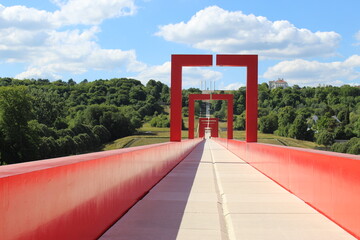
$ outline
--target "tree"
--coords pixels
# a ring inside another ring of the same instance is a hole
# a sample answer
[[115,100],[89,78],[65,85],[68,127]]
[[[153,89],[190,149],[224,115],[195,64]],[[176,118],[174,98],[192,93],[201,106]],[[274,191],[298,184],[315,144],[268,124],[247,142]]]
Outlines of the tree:
[[354,124],[354,131],[353,131],[357,136],[358,137],[360,138],[360,118],[358,118],[356,122]]
[[313,132],[311,129],[308,129],[307,120],[305,116],[306,115],[300,114],[296,116],[296,117],[293,124],[290,126],[288,135],[289,137],[301,140],[307,140],[312,141],[314,133]]
[[160,99],[161,99],[162,102],[166,104],[170,104],[170,88],[166,85],[164,84],[162,88],[161,95]]
[[122,113],[118,112],[104,112],[102,116],[100,118],[100,124],[105,126],[111,134],[112,138],[110,139],[114,140],[118,138],[130,135],[135,132],[135,127],[131,124],[130,119],[126,118]]
[[214,112],[214,117],[219,119],[219,121],[221,121],[226,118],[227,114],[227,101],[222,101],[221,109],[218,111]]
[[39,88],[31,88],[30,93],[33,97],[31,98],[32,102],[32,107],[34,116],[39,122],[47,125],[53,127],[57,118],[61,118],[65,116],[65,106],[63,100],[58,92],[47,89]]
[[1,156],[1,160],[7,163],[16,163],[35,159],[34,137],[27,123],[33,118],[32,112],[31,99],[27,92],[27,88],[23,86],[10,86],[8,87],[0,87],[0,125],[1,139],[2,137],[0,152]]
[[360,154],[360,141],[358,141],[358,142],[351,146],[349,148],[347,152],[347,153],[352,154]]
[[281,108],[278,113],[278,129],[275,133],[281,136],[286,136],[287,138],[289,129],[294,120],[296,116],[295,111],[292,107],[288,106]]
[[187,117],[189,113],[189,108],[188,107],[184,107],[183,106],[182,111],[183,116]]
[[333,144],[335,137],[333,133],[324,130],[316,134],[316,143],[323,145],[325,145],[327,147]]
[[338,112],[337,116],[340,121],[341,121],[343,125],[345,125],[349,124],[350,121],[349,116],[349,111],[345,105],[345,108],[344,108]]
[[245,118],[245,114],[240,114],[242,115],[236,116],[234,124],[234,129],[237,130],[245,130],[245,126],[246,122]]
[[214,111],[219,111],[221,109],[223,100],[215,100],[214,109]]
[[317,120],[316,129],[319,131],[325,130],[329,132],[334,132],[336,127],[339,125],[336,119],[332,116],[330,112],[326,112],[323,116],[322,115],[318,121]]
[[259,130],[263,133],[273,133],[278,127],[278,117],[275,115],[277,114],[269,114],[269,115],[261,117],[259,120]]
[[156,98],[156,99],[160,99],[160,97],[162,90],[162,85],[164,85],[160,82],[152,79],[148,81],[146,85],[146,90],[148,93],[148,95],[150,95]]
[[135,103],[139,101],[145,101],[146,99],[146,93],[143,87],[139,85],[131,88],[129,93],[130,101],[133,103]]
[[151,119],[150,124],[152,127],[165,128],[170,126],[170,122],[167,115],[163,114],[162,114],[155,116]]
[[111,134],[107,129],[107,128],[102,125],[96,125],[92,130],[94,134],[98,136],[99,137],[101,142],[103,143],[107,143],[111,138]]
[[348,141],[344,143],[334,143],[331,147],[331,151],[339,152],[343,153],[356,154],[360,154],[360,138],[353,137]]

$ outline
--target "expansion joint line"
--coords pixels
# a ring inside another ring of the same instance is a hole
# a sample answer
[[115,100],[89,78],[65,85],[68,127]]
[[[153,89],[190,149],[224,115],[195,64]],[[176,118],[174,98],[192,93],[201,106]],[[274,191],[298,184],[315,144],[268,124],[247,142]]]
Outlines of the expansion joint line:
[[230,214],[228,209],[227,204],[226,196],[221,183],[221,179],[220,178],[218,169],[213,155],[212,146],[212,140],[208,138],[209,146],[210,152],[214,175],[215,175],[215,182],[218,201],[219,204],[220,202],[220,207],[218,207],[219,213],[221,214],[221,218],[220,221],[224,222],[225,228],[226,229],[222,229],[226,235],[228,240],[235,240],[236,238]]

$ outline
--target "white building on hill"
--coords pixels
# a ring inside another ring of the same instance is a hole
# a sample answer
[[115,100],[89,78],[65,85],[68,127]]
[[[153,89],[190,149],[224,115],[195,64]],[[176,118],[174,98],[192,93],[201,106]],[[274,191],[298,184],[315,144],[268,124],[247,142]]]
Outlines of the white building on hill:
[[285,88],[289,87],[287,82],[283,80],[285,79],[281,78],[278,78],[278,80],[273,81],[269,81],[269,88],[271,89],[279,87],[284,88]]

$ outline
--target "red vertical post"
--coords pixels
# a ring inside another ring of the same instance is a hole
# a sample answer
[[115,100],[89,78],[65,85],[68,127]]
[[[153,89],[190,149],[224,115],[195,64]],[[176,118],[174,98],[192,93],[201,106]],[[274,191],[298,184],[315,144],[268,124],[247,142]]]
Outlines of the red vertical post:
[[216,119],[216,123],[214,129],[214,134],[211,136],[215,137],[218,137],[219,123],[217,117]]
[[228,99],[228,123],[227,121],[228,132],[227,139],[233,139],[233,95],[232,97]]
[[246,97],[246,142],[257,142],[257,125],[258,103],[258,55],[217,55],[216,62],[217,60],[216,66],[230,66],[247,67]]
[[195,102],[193,95],[194,94],[189,94],[189,106],[188,123],[188,138],[190,139],[194,139],[194,120],[195,112],[194,108]]
[[182,115],[182,65],[180,60],[177,55],[172,55],[171,66],[171,91],[170,124],[170,141],[181,141]]
[[212,66],[212,55],[172,55],[171,58],[171,102],[170,109],[171,107],[170,114],[170,141],[181,141],[182,114],[182,67],[187,66]]
[[247,66],[246,101],[246,142],[257,142],[257,130],[258,124],[257,120],[258,114],[258,55],[253,55],[249,57],[249,62]]

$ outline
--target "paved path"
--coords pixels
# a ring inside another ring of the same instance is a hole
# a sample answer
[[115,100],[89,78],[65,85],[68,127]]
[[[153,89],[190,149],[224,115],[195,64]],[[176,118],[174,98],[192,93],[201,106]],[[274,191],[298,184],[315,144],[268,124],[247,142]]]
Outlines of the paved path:
[[210,140],[200,145],[110,229],[99,239],[136,240],[170,240],[174,239],[195,240],[227,239],[256,240],[341,240],[356,239],[322,215],[310,207],[301,200],[281,187],[221,146]]

